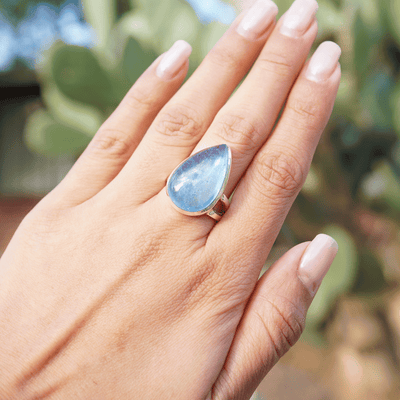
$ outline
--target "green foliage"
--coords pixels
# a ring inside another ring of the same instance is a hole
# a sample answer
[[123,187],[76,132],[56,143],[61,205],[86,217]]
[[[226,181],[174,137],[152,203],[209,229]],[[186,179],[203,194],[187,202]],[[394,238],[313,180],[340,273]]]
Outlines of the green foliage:
[[26,138],[26,142],[29,148],[41,154],[52,156],[63,154],[72,154],[76,155],[80,154],[87,145],[89,143],[90,137],[84,133],[70,126],[61,123],[57,121],[47,112],[43,110],[39,110],[30,118],[27,124],[26,129],[27,134]]
[[392,167],[391,167],[387,161],[383,161],[376,165],[372,173],[369,174],[364,181],[363,192],[363,199],[366,205],[367,203],[372,208],[386,210],[386,214],[391,214],[396,217],[400,214],[400,184],[399,179]]
[[62,46],[54,52],[52,60],[52,76],[55,83],[62,93],[74,100],[96,106],[103,110],[117,105],[119,99],[115,97],[113,83],[110,76],[100,65],[94,53],[90,50],[85,48],[74,46]]
[[55,84],[48,84],[42,91],[42,97],[48,106],[48,109],[54,118],[67,125],[86,133],[88,136],[92,136],[100,127],[103,121],[102,113],[97,108],[90,105],[71,100],[62,93]]
[[387,11],[387,15],[390,29],[390,33],[394,36],[393,37],[397,42],[400,46],[400,20],[398,17],[400,14],[400,2],[397,0],[385,0],[384,3],[385,7],[385,11]]
[[392,111],[393,124],[393,128],[399,137],[400,140],[400,82],[398,82],[393,89],[393,91],[390,98],[389,99],[390,103],[390,107],[389,107]]
[[134,37],[129,37],[125,49],[123,60],[123,67],[125,74],[129,80],[132,84],[138,79],[143,72],[143,68],[149,67],[153,61],[157,58],[157,55],[153,49],[142,46],[139,41],[133,38]]
[[365,118],[369,118],[369,124],[379,131],[384,132],[392,129],[393,121],[390,101],[394,88],[395,83],[393,77],[380,71],[375,74],[370,74],[368,79],[361,89],[360,96],[360,100]]
[[378,292],[386,287],[386,282],[382,270],[382,266],[378,259],[371,250],[367,248],[362,248],[359,253],[359,268],[357,272],[357,276],[354,284],[352,290],[353,293],[366,294],[372,294],[370,293]]
[[[39,2],[36,0],[1,0],[0,5],[0,12],[5,15],[8,20],[16,24],[21,20],[27,16],[29,11],[32,6]],[[59,6],[65,2],[65,0],[46,0],[46,3],[56,6]]]
[[85,15],[85,17],[89,24],[93,27],[96,32],[97,36],[98,44],[101,48],[105,48],[107,45],[108,38],[116,21],[116,1],[112,0],[81,0],[82,5]]

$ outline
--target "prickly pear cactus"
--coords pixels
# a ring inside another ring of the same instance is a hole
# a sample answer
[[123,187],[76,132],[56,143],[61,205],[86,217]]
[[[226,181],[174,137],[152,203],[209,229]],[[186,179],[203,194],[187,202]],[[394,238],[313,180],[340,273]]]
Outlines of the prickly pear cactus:
[[185,1],[175,0],[143,0],[131,1],[131,10],[123,15],[118,21],[116,17],[116,0],[92,0],[83,0],[82,4],[86,19],[97,31],[97,44],[91,49],[68,45],[58,42],[45,52],[38,63],[36,69],[41,83],[45,108],[32,114],[25,129],[25,140],[30,149],[41,154],[52,156],[64,154],[79,155],[101,124],[117,106],[131,86],[151,63],[177,40],[182,39],[189,41],[195,48],[190,62],[192,72],[228,27],[214,23],[205,26],[200,23],[194,11]]

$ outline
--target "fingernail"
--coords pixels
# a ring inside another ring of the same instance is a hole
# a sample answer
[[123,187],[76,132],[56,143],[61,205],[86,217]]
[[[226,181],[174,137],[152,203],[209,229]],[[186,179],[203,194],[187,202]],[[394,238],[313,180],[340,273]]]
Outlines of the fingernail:
[[311,295],[314,296],[318,289],[324,277],[328,271],[338,251],[338,243],[331,237],[324,234],[318,234],[315,238],[309,245],[302,258],[298,270],[298,277],[308,289]]
[[284,15],[280,29],[280,31],[283,35],[291,37],[299,37],[306,32],[308,28],[313,20],[318,9],[318,3],[314,0],[295,0],[291,7],[289,9]]
[[157,76],[165,80],[169,80],[173,78],[179,71],[183,66],[188,59],[192,51],[192,47],[187,42],[182,40],[178,40],[163,56],[157,68]]
[[341,55],[341,49],[336,43],[327,41],[321,44],[316,51],[310,61],[306,73],[306,78],[312,81],[317,82],[323,81],[329,78],[335,70],[338,62]]
[[249,40],[255,40],[259,38],[266,30],[273,21],[278,13],[278,8],[275,3],[270,0],[259,0],[249,9],[237,28],[237,32],[244,37]]

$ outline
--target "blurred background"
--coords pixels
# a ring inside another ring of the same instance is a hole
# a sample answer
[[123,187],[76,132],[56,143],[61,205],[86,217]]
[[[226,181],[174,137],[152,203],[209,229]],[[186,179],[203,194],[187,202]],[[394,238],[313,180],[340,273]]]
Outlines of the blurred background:
[[[293,245],[311,239],[321,231],[333,236],[339,244],[339,253],[309,312],[306,330],[301,340],[278,364],[259,387],[258,397],[272,399],[335,399],[339,400],[400,399],[400,81],[400,0],[319,0],[319,32],[316,45],[325,40],[335,40],[343,49],[342,63],[343,76],[333,116],[318,149],[308,178],[286,221],[264,270]],[[61,180],[102,123],[114,109],[132,84],[154,59],[180,38],[193,45],[190,73],[194,70],[241,10],[254,1],[187,0],[49,0],[44,2],[24,0],[0,0],[0,256],[23,216]],[[290,6],[292,0],[276,0],[281,15]]]

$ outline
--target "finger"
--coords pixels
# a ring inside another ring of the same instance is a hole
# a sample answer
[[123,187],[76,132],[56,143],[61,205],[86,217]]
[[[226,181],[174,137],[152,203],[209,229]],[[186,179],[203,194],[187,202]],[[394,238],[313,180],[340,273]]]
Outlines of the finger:
[[[126,194],[126,198],[141,196],[143,202],[157,194],[164,187],[167,178],[174,168],[192,152],[195,146],[210,125],[216,114],[251,67],[265,43],[273,25],[277,14],[277,6],[269,0],[259,0],[250,12],[249,17],[240,15],[204,60],[200,66],[177,94],[164,108],[157,117],[135,153],[117,179],[116,183],[119,187],[132,192]],[[135,181],[134,189],[126,185],[126,181]],[[110,188],[115,191],[114,185]]]
[[[340,67],[338,63],[341,48],[332,42],[325,42],[318,49],[310,61],[305,67],[292,90],[282,116],[273,133],[255,157],[237,188],[230,208],[210,234],[207,244],[211,252],[231,254],[241,264],[254,266],[251,271],[247,270],[241,272],[256,279],[265,259],[277,236],[285,218],[307,175],[317,144],[330,116],[340,81]],[[237,271],[238,277],[242,276],[240,271]]]
[[169,51],[155,61],[145,72],[132,87],[119,106],[98,131],[89,145],[62,183],[55,191],[71,205],[82,203],[95,195],[109,183],[118,174],[140,142],[157,114],[176,92],[182,83],[188,71],[188,59],[192,49],[189,44],[183,41],[177,41]]
[[[249,75],[236,93],[221,110],[216,117],[210,128],[194,151],[224,143],[231,147],[233,157],[231,175],[225,194],[229,196],[258,150],[266,140],[274,125],[280,111],[296,78],[304,65],[318,31],[315,15],[319,4],[314,0],[297,0],[278,23],[272,34]],[[293,24],[293,16],[297,16],[297,26]]]
[[213,386],[211,400],[248,400],[269,371],[274,365],[295,343],[299,338],[305,326],[306,313],[316,292],[335,257],[338,249],[337,244],[332,238],[326,235],[318,235],[311,244],[304,243],[293,248],[275,263],[259,281],[249,301],[237,330],[222,372]]

